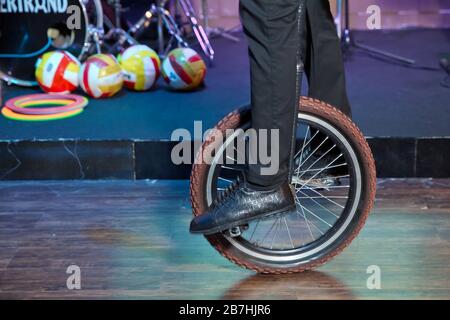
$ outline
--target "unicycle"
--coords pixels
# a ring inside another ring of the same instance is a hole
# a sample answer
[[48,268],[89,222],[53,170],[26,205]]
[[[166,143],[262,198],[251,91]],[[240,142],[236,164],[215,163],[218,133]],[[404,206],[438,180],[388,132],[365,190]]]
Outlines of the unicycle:
[[[315,268],[327,262],[345,249],[357,235],[363,226],[373,205],[376,191],[376,172],[373,156],[366,140],[355,124],[345,115],[335,108],[323,102],[303,96],[300,101],[296,134],[296,149],[294,163],[292,167],[292,186],[295,191],[296,209],[288,213],[263,219],[255,220],[243,226],[205,237],[218,252],[237,265],[262,273],[272,273],[277,274],[301,272]],[[191,175],[190,193],[194,216],[201,215],[226,188],[238,177],[244,175],[244,166],[238,161],[239,155],[236,146],[245,139],[245,129],[250,127],[251,114],[249,108],[242,108],[232,112],[220,121],[206,138],[197,155],[203,158],[194,164]],[[208,153],[202,152],[207,149],[215,151]]]

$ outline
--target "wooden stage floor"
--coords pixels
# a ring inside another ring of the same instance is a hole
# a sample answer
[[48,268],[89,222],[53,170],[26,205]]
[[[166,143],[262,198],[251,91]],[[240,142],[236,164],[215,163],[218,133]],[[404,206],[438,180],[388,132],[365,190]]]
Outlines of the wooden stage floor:
[[[450,180],[380,180],[376,207],[362,233],[350,247],[334,260],[316,271],[297,275],[279,276],[258,275],[233,265],[215,252],[201,236],[191,236],[188,232],[191,211],[189,203],[187,181],[145,181],[75,182],[0,182],[0,299],[67,298],[210,299],[269,299],[421,299],[450,298]],[[381,290],[369,290],[366,285],[367,269],[371,264],[381,267]],[[66,268],[74,264],[81,268],[81,290],[68,290]]]

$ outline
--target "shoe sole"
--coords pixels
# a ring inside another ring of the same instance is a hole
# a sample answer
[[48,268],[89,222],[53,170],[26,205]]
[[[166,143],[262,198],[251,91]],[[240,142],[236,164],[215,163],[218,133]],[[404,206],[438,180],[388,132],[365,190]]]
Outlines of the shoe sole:
[[224,225],[217,226],[213,228],[205,230],[197,231],[190,231],[190,233],[195,234],[211,235],[219,233],[248,223],[254,220],[259,219],[267,219],[276,215],[281,215],[289,212],[296,208],[296,205],[290,205],[290,206],[279,210],[268,213],[263,214],[249,218],[238,220],[228,224]]

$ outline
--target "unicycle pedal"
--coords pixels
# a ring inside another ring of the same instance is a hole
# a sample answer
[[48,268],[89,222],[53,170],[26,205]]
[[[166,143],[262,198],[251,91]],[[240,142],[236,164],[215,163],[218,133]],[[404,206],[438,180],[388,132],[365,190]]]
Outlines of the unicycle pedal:
[[241,236],[244,231],[248,230],[249,226],[248,224],[243,224],[245,225],[238,226],[224,231],[224,234],[234,238]]

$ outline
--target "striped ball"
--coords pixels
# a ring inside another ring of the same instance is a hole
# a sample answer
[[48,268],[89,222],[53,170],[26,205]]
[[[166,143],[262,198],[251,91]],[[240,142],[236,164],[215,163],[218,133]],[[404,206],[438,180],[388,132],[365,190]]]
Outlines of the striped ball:
[[164,60],[162,66],[162,73],[164,80],[168,83],[170,87],[176,90],[191,90],[197,88],[204,80],[206,73],[206,66],[200,55],[190,48],[179,48],[172,50]]
[[90,96],[96,98],[103,98],[112,96],[121,90],[123,83],[123,77],[121,68],[114,56],[109,54],[97,54],[90,57],[82,64],[79,75],[80,84],[82,89]]
[[45,92],[59,94],[66,94],[75,90],[78,85],[78,74],[80,67],[79,61],[71,54],[65,51],[52,51],[43,54],[36,62],[35,76],[38,83]]
[[138,91],[142,91],[147,90],[153,87],[160,73],[160,60],[156,52],[147,46],[145,45],[135,45],[126,49],[123,53],[118,56],[118,60],[123,72],[124,78],[124,84],[127,88]]

